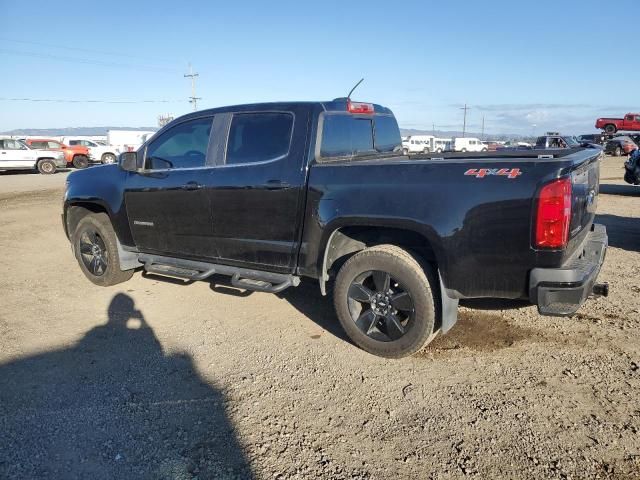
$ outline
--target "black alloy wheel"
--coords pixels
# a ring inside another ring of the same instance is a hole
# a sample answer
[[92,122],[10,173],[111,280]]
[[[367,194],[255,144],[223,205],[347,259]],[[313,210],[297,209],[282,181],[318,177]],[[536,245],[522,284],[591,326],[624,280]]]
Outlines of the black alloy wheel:
[[415,310],[413,301],[407,290],[387,272],[374,270],[365,272],[354,279],[349,288],[348,293],[349,311],[355,324],[362,333],[375,340],[385,342],[395,341],[402,337],[410,327]]
[[83,263],[89,272],[94,276],[99,277],[105,274],[109,264],[109,256],[105,243],[97,231],[86,229],[80,237],[80,255]]

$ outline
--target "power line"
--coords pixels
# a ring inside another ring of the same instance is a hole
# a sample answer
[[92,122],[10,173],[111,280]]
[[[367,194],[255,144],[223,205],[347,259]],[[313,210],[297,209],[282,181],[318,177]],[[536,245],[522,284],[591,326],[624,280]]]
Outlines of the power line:
[[[66,46],[40,42],[13,39],[2,37],[0,37],[0,41],[30,45],[41,46],[49,48],[76,51],[101,55],[116,56],[131,58],[144,59],[148,60],[154,57],[139,55],[135,55],[117,52],[113,52],[98,50],[76,47]],[[158,60],[163,60],[159,58],[154,58]]]
[[164,67],[148,65],[144,65],[129,63],[106,61],[76,57],[63,56],[37,52],[4,49],[0,49],[0,54],[14,55],[57,60],[59,61],[102,66],[109,67],[115,67],[119,68],[124,67],[142,70],[150,70],[167,73],[177,73],[177,70]]
[[183,102],[183,100],[115,100],[93,99],[62,99],[40,98],[27,98],[29,97],[20,98],[0,97],[0,101],[17,101],[40,102],[65,103],[94,103],[117,104],[131,104],[154,103],[174,103]]
[[196,97],[195,78],[200,75],[197,73],[193,73],[192,65],[189,62],[189,74],[184,74],[184,78],[191,78],[191,96],[189,101],[193,104],[194,111],[197,111],[197,100],[201,100],[201,97]]

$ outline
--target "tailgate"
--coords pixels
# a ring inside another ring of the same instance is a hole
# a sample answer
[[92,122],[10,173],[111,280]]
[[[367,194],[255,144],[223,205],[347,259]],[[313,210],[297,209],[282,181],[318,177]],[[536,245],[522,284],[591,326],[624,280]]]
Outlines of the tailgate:
[[585,159],[581,164],[576,165],[571,174],[572,186],[572,203],[571,218],[569,230],[569,237],[573,238],[580,234],[583,230],[589,230],[596,214],[598,194],[599,192],[599,175],[601,154],[599,153]]

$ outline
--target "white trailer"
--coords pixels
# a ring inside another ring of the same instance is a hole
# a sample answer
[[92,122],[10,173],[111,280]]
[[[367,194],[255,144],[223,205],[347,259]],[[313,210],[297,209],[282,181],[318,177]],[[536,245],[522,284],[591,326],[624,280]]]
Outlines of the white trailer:
[[120,147],[121,151],[131,151],[136,150],[153,135],[156,133],[154,131],[124,130],[108,130],[107,135],[107,144]]

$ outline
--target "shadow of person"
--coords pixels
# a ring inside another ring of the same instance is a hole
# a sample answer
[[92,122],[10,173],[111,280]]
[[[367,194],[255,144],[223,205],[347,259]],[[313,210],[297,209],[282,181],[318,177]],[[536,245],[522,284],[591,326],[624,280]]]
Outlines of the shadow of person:
[[120,293],[114,296],[108,308],[108,323],[91,329],[74,347],[44,353],[21,359],[0,366],[0,478],[93,479],[186,479],[253,478],[250,467],[227,416],[224,396],[199,376],[187,354],[167,355],[142,314],[128,295]]

